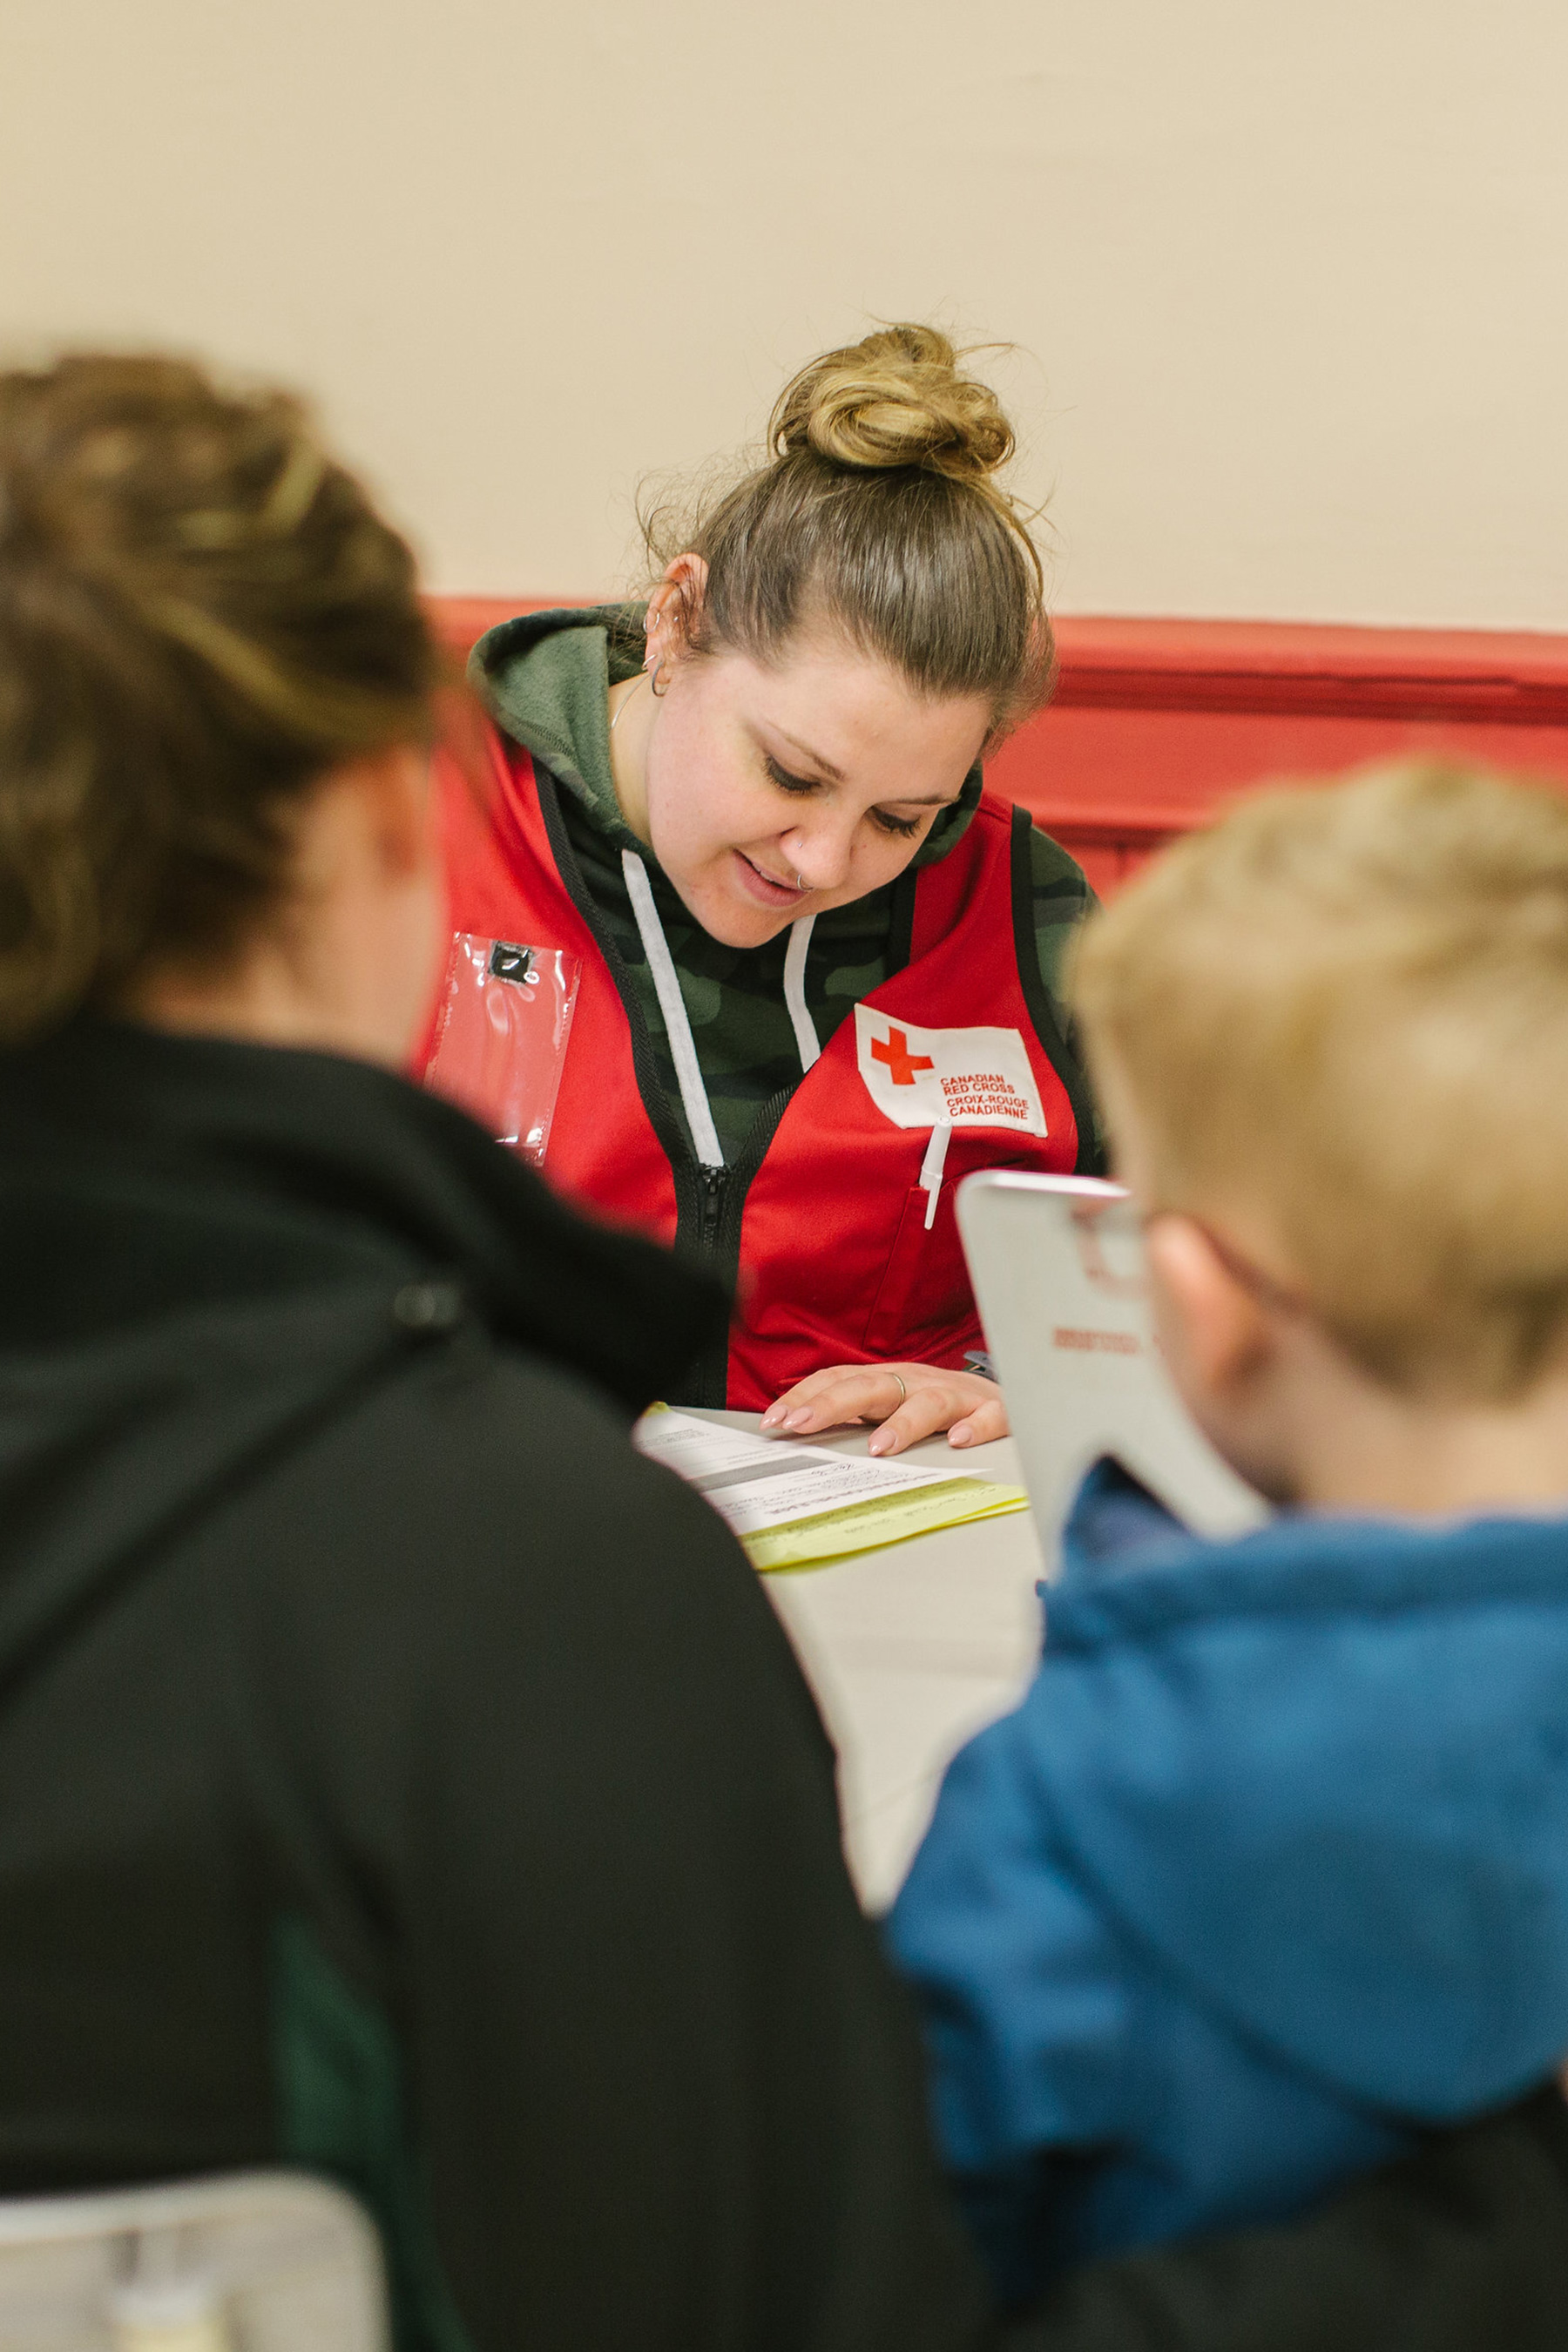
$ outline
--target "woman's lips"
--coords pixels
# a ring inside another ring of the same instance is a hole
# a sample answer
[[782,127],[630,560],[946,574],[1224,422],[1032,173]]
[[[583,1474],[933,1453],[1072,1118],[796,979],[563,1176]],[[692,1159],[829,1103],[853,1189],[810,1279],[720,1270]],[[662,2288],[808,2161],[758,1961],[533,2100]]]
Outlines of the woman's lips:
[[736,861],[742,886],[755,901],[770,908],[777,908],[797,903],[807,893],[792,884],[781,884],[760,868],[743,853],[734,849],[731,853]]

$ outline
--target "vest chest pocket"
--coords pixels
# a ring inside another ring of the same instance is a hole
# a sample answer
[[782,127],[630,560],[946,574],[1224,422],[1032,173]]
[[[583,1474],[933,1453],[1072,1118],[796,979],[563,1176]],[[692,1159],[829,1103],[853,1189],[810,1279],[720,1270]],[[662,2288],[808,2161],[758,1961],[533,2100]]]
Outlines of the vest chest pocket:
[[927,1230],[928,1193],[920,1183],[909,1188],[887,1263],[865,1327],[861,1344],[872,1359],[940,1360],[978,1343],[978,1318],[956,1221],[955,1202],[958,1180],[979,1168],[1037,1168],[1038,1160],[1014,1152],[1000,1156],[986,1150],[984,1138],[952,1139],[933,1221]]
[[928,1195],[918,1184],[908,1191],[891,1251],[865,1327],[862,1344],[871,1358],[921,1360],[973,1317],[973,1299],[956,1228],[950,1187],[944,1185],[931,1228],[926,1231]]

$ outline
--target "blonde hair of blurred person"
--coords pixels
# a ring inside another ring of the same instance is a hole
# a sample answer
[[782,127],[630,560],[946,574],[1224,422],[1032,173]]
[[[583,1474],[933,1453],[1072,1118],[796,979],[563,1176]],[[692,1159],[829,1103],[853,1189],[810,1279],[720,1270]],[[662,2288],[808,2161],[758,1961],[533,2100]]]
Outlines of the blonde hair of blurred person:
[[1327,790],[1267,793],[1173,848],[1122,894],[1083,940],[1078,997],[1121,1168],[1143,1206],[1166,1357],[1196,1416],[1236,1465],[1267,1494],[1304,1502],[1444,1511],[1489,1501],[1568,1496],[1568,803],[1556,790],[1452,766],[1403,766]]
[[1058,1171],[1098,1164],[1093,1114],[1058,984],[1064,949],[1090,897],[1068,853],[983,789],[983,761],[1048,698],[1055,659],[1029,516],[1003,486],[1015,434],[995,394],[945,334],[901,322],[816,358],[792,376],[773,407],[762,458],[699,494],[655,500],[645,519],[651,582],[645,604],[519,615],[480,641],[470,671],[498,726],[488,820],[455,779],[444,801],[449,880],[457,929],[565,953],[583,973],[544,1164],[566,1193],[685,1249],[736,1287],[732,1331],[680,1402],[751,1408],[791,1433],[865,1418],[877,1454],[944,1429],[958,1446],[1005,1433],[1000,1392],[969,1365],[984,1346],[952,1205],[963,1173],[998,1161]]

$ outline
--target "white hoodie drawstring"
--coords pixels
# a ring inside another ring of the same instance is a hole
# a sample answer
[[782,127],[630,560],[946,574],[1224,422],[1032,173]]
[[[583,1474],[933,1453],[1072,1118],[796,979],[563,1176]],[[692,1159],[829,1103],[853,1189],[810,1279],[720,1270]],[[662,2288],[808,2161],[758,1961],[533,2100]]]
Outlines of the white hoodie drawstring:
[[623,849],[622,863],[631,904],[653,979],[674,1061],[683,1107],[699,1162],[707,1169],[722,1168],[724,1162],[674,963],[658,915],[647,874],[641,859],[631,849]]
[[805,999],[805,979],[808,951],[816,914],[801,917],[792,925],[784,970],[784,994],[795,1032],[803,1074],[809,1072],[820,1055],[821,1046]]

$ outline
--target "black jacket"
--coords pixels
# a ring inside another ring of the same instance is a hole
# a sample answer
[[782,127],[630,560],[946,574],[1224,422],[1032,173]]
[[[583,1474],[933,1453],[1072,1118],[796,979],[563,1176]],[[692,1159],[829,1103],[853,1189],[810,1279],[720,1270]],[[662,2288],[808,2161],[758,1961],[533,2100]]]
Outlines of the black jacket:
[[333,1059],[83,1023],[46,1046],[0,1056],[0,2193],[40,2190],[283,2160],[327,2169],[360,2190],[384,2226],[405,2343],[446,2347],[949,2347],[973,2339],[980,2295],[929,2163],[914,2033],[840,1861],[831,1749],[758,1580],[710,1508],[626,1444],[627,1423],[709,1339],[724,1302],[648,1247],[584,1225],[458,1114],[381,1072]]
[[1293,2223],[1151,2251],[1093,2265],[1063,2283],[1038,2314],[1006,2336],[1006,2352],[1560,2352],[1568,2342],[1568,2109],[1554,2085],[1507,2111],[1432,2137],[1417,2153],[1342,2190],[1320,2210]]

